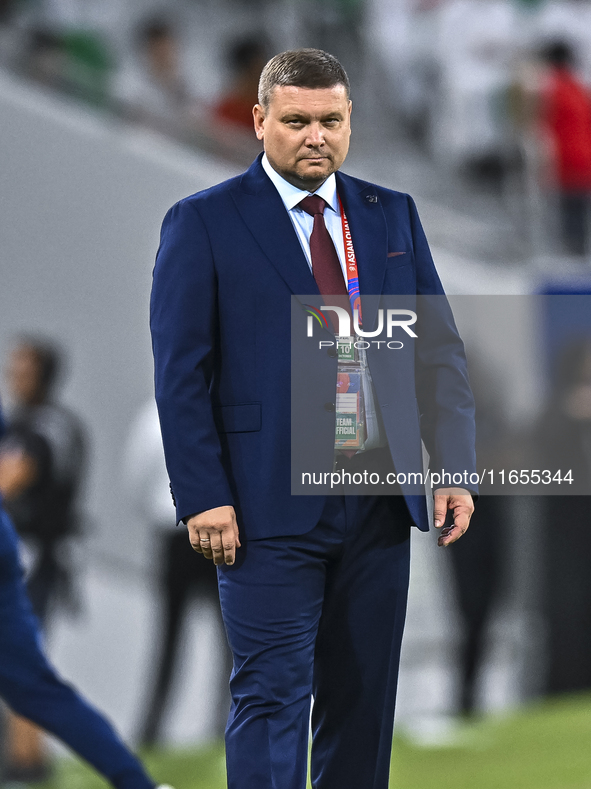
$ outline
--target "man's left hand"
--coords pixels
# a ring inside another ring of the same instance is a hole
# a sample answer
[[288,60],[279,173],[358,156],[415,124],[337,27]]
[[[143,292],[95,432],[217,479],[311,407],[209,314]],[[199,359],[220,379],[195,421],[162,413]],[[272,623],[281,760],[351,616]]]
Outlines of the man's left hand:
[[[440,547],[448,546],[456,541],[465,533],[469,526],[471,516],[474,510],[473,500],[471,494],[463,488],[445,488],[434,491],[434,524],[436,528],[443,528],[437,542]],[[448,510],[453,510],[453,524],[444,526]]]

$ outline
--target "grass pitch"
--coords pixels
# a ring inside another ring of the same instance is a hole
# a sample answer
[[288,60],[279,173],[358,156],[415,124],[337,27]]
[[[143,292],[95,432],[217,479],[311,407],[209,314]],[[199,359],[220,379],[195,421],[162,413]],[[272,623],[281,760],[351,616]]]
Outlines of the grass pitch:
[[[459,728],[455,744],[421,747],[399,734],[394,740],[391,785],[392,789],[591,789],[591,695],[584,695],[539,703],[505,718],[490,718]],[[169,783],[177,789],[225,789],[223,745],[217,744],[207,748],[188,750],[156,750],[143,754],[144,762],[157,781]],[[53,781],[35,785],[35,789],[103,789],[109,785],[86,766],[71,758],[58,761]]]

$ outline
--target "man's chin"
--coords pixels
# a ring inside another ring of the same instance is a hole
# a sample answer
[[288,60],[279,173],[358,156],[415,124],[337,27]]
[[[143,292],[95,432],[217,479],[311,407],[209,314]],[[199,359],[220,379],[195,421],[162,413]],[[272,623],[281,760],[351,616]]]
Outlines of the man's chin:
[[316,182],[319,180],[324,180],[330,176],[334,171],[334,169],[331,162],[323,159],[321,164],[309,164],[307,163],[297,168],[297,174],[300,179],[305,182]]

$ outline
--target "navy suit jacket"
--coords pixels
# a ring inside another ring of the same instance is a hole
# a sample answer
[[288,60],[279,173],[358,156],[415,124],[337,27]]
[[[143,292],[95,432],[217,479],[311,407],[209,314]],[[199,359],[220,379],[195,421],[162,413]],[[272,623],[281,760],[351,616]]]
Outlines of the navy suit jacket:
[[[324,495],[291,495],[290,462],[291,421],[290,304],[292,294],[319,294],[293,225],[278,193],[262,167],[259,157],[244,174],[179,201],[165,216],[154,272],[151,313],[156,392],[166,460],[179,519],[222,505],[235,505],[240,531],[250,539],[301,534],[315,527],[325,502]],[[462,345],[449,310],[430,311],[432,341],[418,340],[415,360],[420,386],[415,385],[415,374],[401,376],[372,366],[371,351],[368,359],[395,467],[407,471],[422,471],[421,437],[431,457],[431,469],[475,471],[473,403]],[[358,264],[360,293],[367,294],[443,295],[443,291],[412,198],[337,172],[337,189],[348,217]],[[329,466],[334,444],[335,414],[323,409],[336,390],[336,358],[325,364],[312,406]],[[428,530],[426,500],[414,487],[402,488],[415,525]],[[376,315],[367,316],[368,326]]]

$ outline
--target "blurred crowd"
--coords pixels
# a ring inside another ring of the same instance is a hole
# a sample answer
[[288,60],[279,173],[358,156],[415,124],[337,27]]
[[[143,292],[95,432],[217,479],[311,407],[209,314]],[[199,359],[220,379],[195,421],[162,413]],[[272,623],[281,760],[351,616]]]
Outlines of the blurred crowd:
[[257,97],[258,77],[271,49],[264,35],[241,33],[229,37],[221,43],[220,69],[225,74],[217,95],[211,96],[210,90],[200,90],[199,80],[188,72],[181,17],[174,9],[145,14],[138,13],[122,55],[105,29],[78,21],[65,22],[62,14],[51,11],[51,4],[12,0],[3,0],[0,10],[0,58],[4,65],[48,88],[57,90],[127,121],[137,123],[189,144],[219,153],[231,159],[249,161],[261,148],[252,132],[252,109]]
[[389,4],[380,0],[311,0],[307,3],[227,0],[214,12],[206,5],[180,0],[165,7],[137,0],[116,7],[108,0],[97,0],[91,7],[75,0],[2,0],[0,7],[0,60],[8,67],[48,87],[63,91],[89,104],[241,164],[249,163],[261,148],[253,133],[251,110],[257,98],[257,83],[262,65],[277,50],[304,45],[325,47],[341,57],[363,92],[373,93],[375,102],[392,113],[411,139],[425,149],[437,165],[502,189],[533,253],[558,252],[579,257],[587,253],[591,172],[591,110],[588,103],[591,80],[591,3],[587,0],[405,0]]
[[591,188],[591,4],[585,0],[444,0],[433,3],[421,3],[408,26],[404,52],[397,64],[397,100],[405,125],[438,165],[464,176],[469,186],[480,188],[483,184],[500,192],[530,255],[560,254],[579,257],[589,254],[589,195]]

